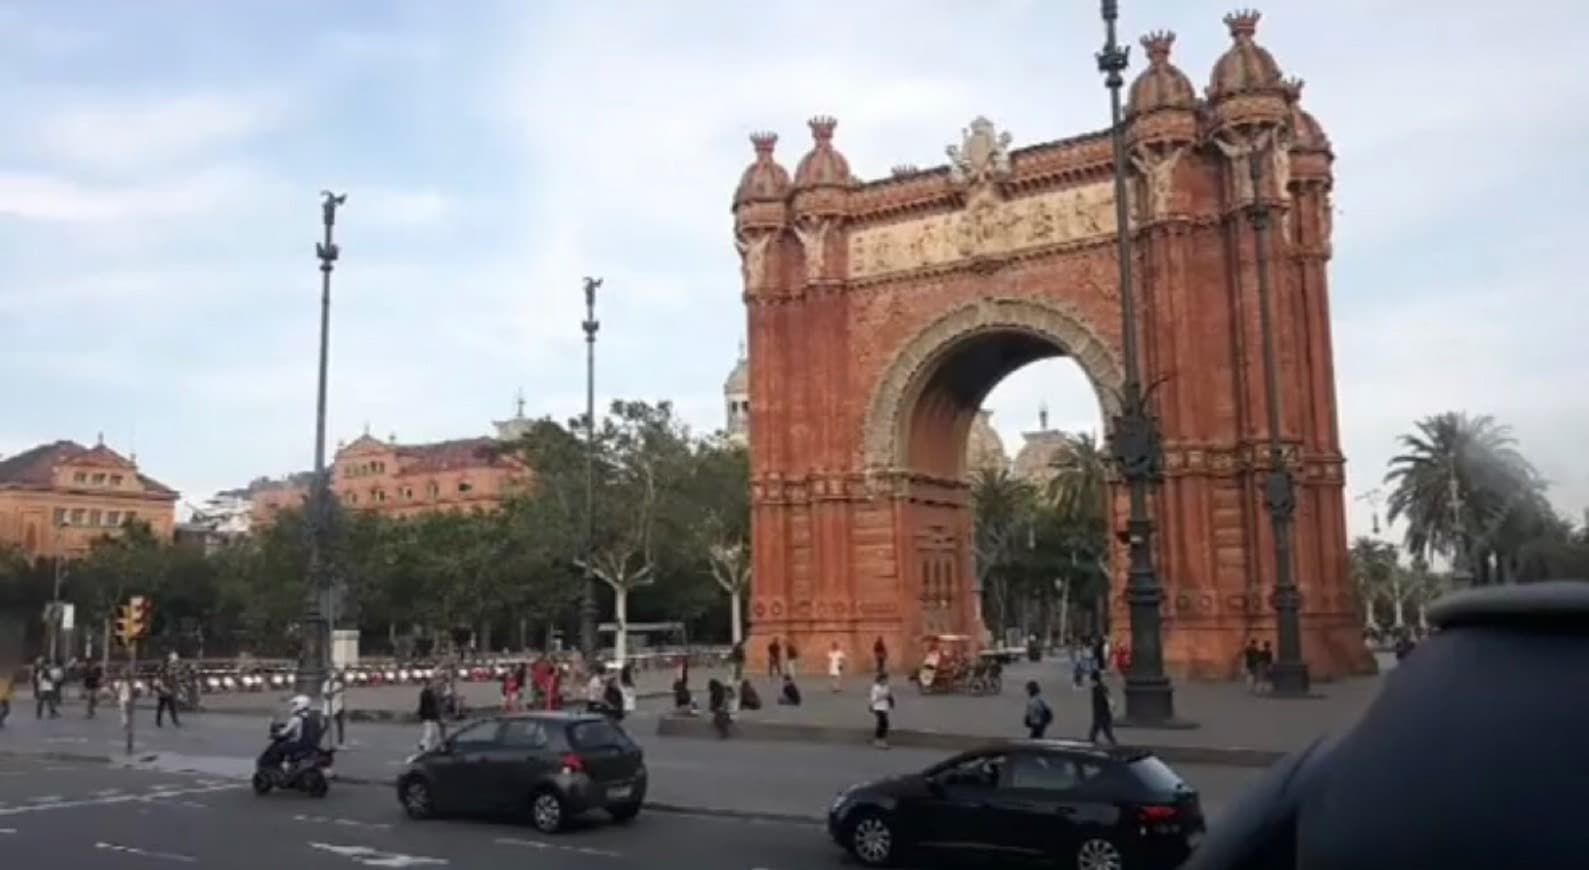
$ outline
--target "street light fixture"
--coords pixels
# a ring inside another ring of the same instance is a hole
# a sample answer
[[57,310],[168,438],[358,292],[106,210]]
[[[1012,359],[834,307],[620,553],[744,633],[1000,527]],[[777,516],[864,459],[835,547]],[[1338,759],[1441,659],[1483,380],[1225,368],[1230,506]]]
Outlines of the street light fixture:
[[583,553],[583,580],[580,597],[580,649],[587,662],[593,662],[597,649],[597,622],[596,581],[592,561],[594,546],[594,477],[595,451],[594,348],[600,324],[595,315],[595,292],[602,284],[602,278],[585,277],[583,281],[586,313],[582,326],[587,346],[585,507]]
[[316,255],[322,275],[317,396],[313,475],[308,505],[308,557],[307,561],[308,609],[302,621],[302,651],[296,681],[297,693],[319,698],[329,668],[331,597],[331,578],[326,558],[329,543],[326,539],[330,507],[330,492],[325,456],[331,275],[340,250],[332,239],[337,209],[346,202],[346,195],[322,191],[323,240],[316,244]]
[[1119,14],[1117,0],[1101,0],[1101,13],[1106,29],[1106,42],[1096,59],[1110,93],[1119,295],[1121,303],[1124,380],[1121,390],[1121,411],[1114,421],[1112,455],[1129,489],[1129,515],[1125,535],[1129,555],[1126,596],[1130,617],[1131,657],[1125,684],[1126,718],[1137,724],[1164,724],[1174,719],[1174,689],[1164,672],[1161,606],[1163,595],[1153,562],[1152,537],[1154,530],[1147,503],[1149,489],[1159,478],[1163,459],[1156,421],[1150,413],[1139,370],[1132,276],[1132,258],[1126,176],[1126,156],[1121,90],[1129,60],[1128,49],[1118,43],[1116,27]]
[[1270,670],[1273,696],[1306,696],[1310,690],[1310,673],[1302,654],[1299,610],[1301,601],[1292,566],[1292,538],[1295,507],[1295,488],[1282,442],[1272,319],[1270,267],[1268,253],[1271,207],[1263,192],[1263,163],[1274,158],[1270,149],[1276,147],[1280,131],[1277,127],[1252,144],[1247,155],[1252,201],[1248,215],[1253,233],[1268,429],[1269,470],[1265,481],[1264,498],[1271,520],[1275,577],[1272,603],[1277,619],[1276,659]]

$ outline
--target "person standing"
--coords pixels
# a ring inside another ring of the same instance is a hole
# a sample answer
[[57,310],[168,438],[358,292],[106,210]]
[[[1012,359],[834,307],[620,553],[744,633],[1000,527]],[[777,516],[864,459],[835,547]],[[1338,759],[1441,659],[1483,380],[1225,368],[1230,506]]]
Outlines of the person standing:
[[176,702],[177,682],[177,654],[172,652],[155,677],[155,685],[157,696],[155,719],[155,727],[163,727],[163,716],[168,713],[174,727],[181,728]]
[[1096,744],[1100,735],[1106,738],[1109,744],[1118,745],[1112,730],[1114,711],[1113,700],[1101,673],[1094,672],[1092,676],[1091,699],[1091,720],[1088,741]]
[[1040,685],[1035,681],[1028,681],[1026,685],[1027,701],[1023,723],[1027,729],[1029,739],[1043,739],[1049,726],[1054,718],[1052,710],[1040,693]]
[[41,657],[33,668],[33,683],[35,698],[36,719],[43,719],[47,709],[50,718],[59,718],[57,697],[58,685],[56,679],[59,669],[45,663]]
[[4,728],[5,722],[9,715],[11,706],[10,701],[13,685],[13,676],[8,670],[0,669],[0,729]]
[[324,714],[329,723],[334,729],[334,746],[340,749],[345,742],[345,676],[333,670],[328,676],[322,688],[323,698]]
[[1264,641],[1258,653],[1258,662],[1256,686],[1259,692],[1267,692],[1272,688],[1271,679],[1271,671],[1274,660],[1274,652],[1270,641]]
[[84,695],[86,707],[86,718],[95,718],[100,692],[102,687],[103,671],[99,663],[90,661],[85,666],[82,676],[82,688]]
[[883,638],[879,634],[876,638],[872,647],[872,652],[875,665],[875,672],[879,673],[883,673],[887,671],[887,666],[888,650]]
[[830,678],[832,691],[836,693],[842,691],[842,685],[846,663],[846,655],[838,642],[834,640],[828,653],[828,674]]
[[1256,694],[1258,683],[1258,678],[1260,651],[1256,638],[1249,638],[1243,650],[1243,664],[1248,691]]
[[783,652],[781,644],[778,638],[774,637],[768,645],[768,677],[776,678],[783,675]]
[[730,659],[733,683],[738,684],[744,678],[745,650],[743,641],[738,641],[733,644],[730,654]]
[[869,708],[874,717],[874,744],[878,749],[888,749],[888,738],[891,726],[890,717],[895,702],[886,671],[879,671],[876,676],[869,695]]
[[439,746],[444,735],[441,719],[441,706],[434,680],[428,680],[422,686],[419,697],[417,715],[422,727],[419,749],[423,752],[432,750]]
[[785,673],[792,677],[798,675],[799,651],[792,638],[785,644],[784,657],[784,665]]

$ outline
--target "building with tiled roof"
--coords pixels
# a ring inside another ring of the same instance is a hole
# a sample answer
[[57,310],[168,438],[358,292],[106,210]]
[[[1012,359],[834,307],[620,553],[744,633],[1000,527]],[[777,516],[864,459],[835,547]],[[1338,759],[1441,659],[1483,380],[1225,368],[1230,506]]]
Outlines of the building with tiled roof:
[[60,440],[33,448],[0,461],[0,543],[19,546],[31,557],[74,556],[84,554],[95,539],[114,534],[131,519],[146,521],[158,538],[171,538],[178,492],[141,473],[135,461],[98,442],[90,448],[69,440]]
[[[501,454],[499,439],[479,437],[420,444],[399,444],[395,436],[385,441],[366,435],[338,448],[331,466],[331,489],[341,503],[349,507],[374,511],[397,518],[442,510],[490,510],[496,508],[506,496],[527,483],[528,471],[521,462]],[[302,505],[309,489],[309,475],[296,475],[281,483],[252,486],[254,524],[268,523],[272,515],[284,507]]]

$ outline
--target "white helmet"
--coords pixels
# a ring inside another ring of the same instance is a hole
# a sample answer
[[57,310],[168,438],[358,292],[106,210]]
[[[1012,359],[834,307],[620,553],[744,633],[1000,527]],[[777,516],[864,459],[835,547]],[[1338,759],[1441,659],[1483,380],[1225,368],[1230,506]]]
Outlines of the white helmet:
[[292,697],[289,702],[290,711],[294,714],[300,713],[306,711],[311,705],[311,699],[305,695],[300,694]]

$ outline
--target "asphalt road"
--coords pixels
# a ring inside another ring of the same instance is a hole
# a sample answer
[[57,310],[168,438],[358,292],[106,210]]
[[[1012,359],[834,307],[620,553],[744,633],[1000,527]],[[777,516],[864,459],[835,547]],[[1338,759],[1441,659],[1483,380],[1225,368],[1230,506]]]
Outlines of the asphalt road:
[[679,866],[710,870],[797,870],[838,867],[849,863],[816,826],[790,823],[762,823],[648,812],[627,826],[595,821],[560,836],[544,837],[515,822],[442,821],[417,823],[405,819],[387,789],[342,787],[321,801],[290,793],[257,798],[240,782],[87,764],[73,764],[9,757],[0,760],[0,854],[6,867],[69,867],[79,870],[125,870],[187,866],[248,870],[281,870],[284,866],[314,870],[354,870],[361,867],[446,867],[490,870],[531,866],[547,870]]
[[[662,738],[654,734],[654,722],[642,720],[625,723],[645,750],[652,777],[649,799],[659,805],[775,817],[820,816],[835,793],[854,782],[920,770],[945,756],[938,751],[902,749],[879,751],[868,747]],[[138,752],[134,755],[147,770],[196,771],[211,777],[239,779],[251,772],[253,759],[265,744],[265,721],[250,716],[189,716],[183,729],[152,729],[148,717],[140,717]],[[122,737],[114,717],[88,721],[74,715],[41,722],[28,717],[14,717],[0,735],[0,752],[55,753],[123,758]],[[338,776],[384,783],[393,780],[405,756],[413,751],[418,732],[411,726],[359,723],[349,729],[351,746],[338,754],[336,769]],[[1202,793],[1205,809],[1213,820],[1259,772],[1253,769],[1178,765],[1179,772]]]

